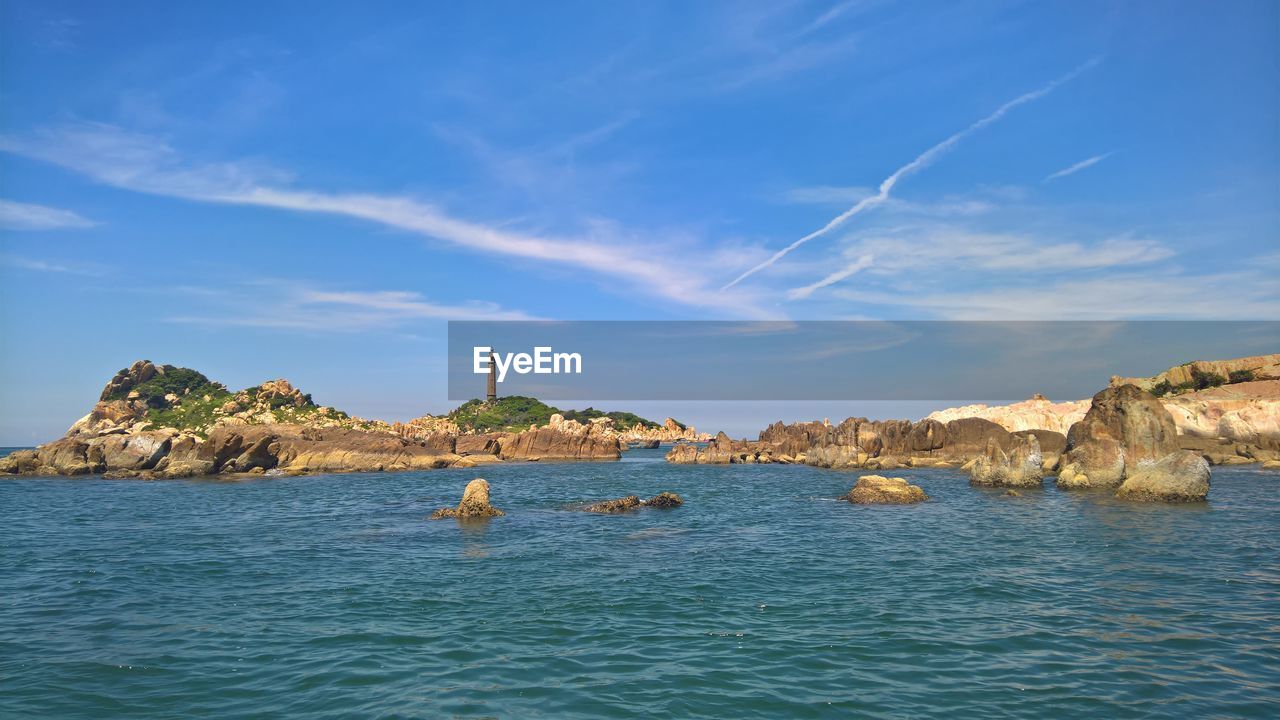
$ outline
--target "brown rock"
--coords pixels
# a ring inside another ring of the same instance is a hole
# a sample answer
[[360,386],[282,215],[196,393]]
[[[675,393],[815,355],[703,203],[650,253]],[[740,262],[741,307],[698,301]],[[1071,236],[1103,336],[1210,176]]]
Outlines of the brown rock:
[[584,506],[582,509],[588,512],[603,513],[616,513],[629,511],[641,507],[642,502],[638,496],[632,495],[622,498],[598,502]]
[[1068,434],[1064,470],[1060,473],[1058,486],[1068,489],[1087,487],[1117,487],[1127,474],[1142,463],[1157,460],[1179,449],[1176,430],[1171,416],[1155,397],[1132,384],[1108,388],[1096,394],[1084,419],[1072,427]]
[[1018,436],[1018,443],[1011,452],[1006,453],[994,440],[990,443],[985,454],[977,459],[970,471],[971,475],[970,484],[976,486],[999,487],[1038,487],[1042,484],[1043,459],[1037,436],[1033,434]]
[[888,478],[876,475],[868,475],[859,478],[855,486],[845,498],[850,502],[856,504],[908,504],[920,502],[928,499],[922,488],[908,483],[902,478]]
[[496,517],[505,515],[502,511],[492,506],[489,500],[489,485],[486,480],[478,478],[469,482],[464,491],[463,497],[457,508],[444,508],[437,510],[431,515],[430,519],[456,518],[461,519]]
[[652,508],[665,509],[675,508],[681,506],[684,502],[682,497],[677,494],[670,492],[662,492],[657,495],[643,502],[644,506]]
[[1130,472],[1115,494],[1118,498],[1152,502],[1192,502],[1205,500],[1210,488],[1210,469],[1208,463],[1201,457],[1190,451],[1178,450],[1153,463],[1143,464]]

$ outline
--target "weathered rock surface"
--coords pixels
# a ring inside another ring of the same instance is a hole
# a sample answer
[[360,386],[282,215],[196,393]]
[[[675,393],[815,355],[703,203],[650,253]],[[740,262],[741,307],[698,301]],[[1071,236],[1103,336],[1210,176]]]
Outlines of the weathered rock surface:
[[662,492],[642,503],[647,507],[658,509],[669,509],[678,507],[682,505],[684,501],[680,495],[670,492]]
[[1064,489],[1117,488],[1116,497],[1136,500],[1178,502],[1204,500],[1209,490],[1210,471],[1208,462],[1197,453],[1179,448],[1171,415],[1151,394],[1133,385],[1121,385],[1107,388],[1094,396],[1093,404],[1083,420],[1072,428],[1068,436],[1068,448],[1057,481],[1058,486]]
[[1154,463],[1142,464],[1129,473],[1116,492],[1118,498],[1152,502],[1193,502],[1205,500],[1210,488],[1210,468],[1208,463],[1200,456],[1191,451],[1179,450],[1164,457]]
[[677,507],[683,504],[683,500],[679,495],[669,492],[663,492],[647,500],[642,500],[636,495],[584,505],[581,509],[585,511],[605,514],[625,512],[646,507],[661,509],[667,509]]
[[[1172,368],[1149,378],[1111,378],[1111,387],[1131,384],[1148,391],[1155,389],[1169,391],[1157,400],[1172,415],[1181,448],[1199,451],[1213,464],[1248,462],[1259,462],[1280,457],[1280,354],[1228,360],[1194,362]],[[933,412],[927,419],[946,421],[966,417],[977,417],[991,420],[1011,431],[1045,429],[1064,433],[1083,418],[1091,404],[1089,400],[1054,403],[1038,395],[1029,400],[1004,406],[970,405]],[[1194,389],[1198,379],[1212,378],[1225,384]],[[1208,449],[1214,441],[1225,447]],[[1046,456],[1052,452],[1046,445]]]
[[[862,418],[849,418],[837,425],[824,422],[808,422],[792,424],[774,423],[764,430],[757,441],[733,440],[722,433],[701,449],[693,445],[678,445],[667,454],[667,461],[679,464],[702,464],[803,463],[819,467],[887,469],[902,467],[953,467],[986,453],[993,444],[1005,453],[1012,452],[1024,439],[992,422],[977,418],[966,418],[943,423],[933,420],[916,423],[902,420],[872,421]],[[1065,437],[1048,431],[1037,431],[1032,434],[1057,450],[1065,447]]]
[[1112,387],[1131,384],[1149,392],[1164,383],[1175,388],[1181,386],[1194,385],[1198,377],[1215,376],[1229,382],[1235,382],[1232,374],[1245,373],[1253,380],[1280,380],[1280,353],[1224,360],[1204,361],[1195,361],[1172,367],[1154,376],[1141,378],[1113,376],[1109,382]]
[[583,511],[606,514],[625,512],[641,507],[642,502],[638,496],[632,495],[621,498],[592,503],[582,507]]
[[999,443],[992,441],[983,455],[978,457],[970,469],[970,484],[975,486],[998,487],[1037,487],[1042,484],[1043,466],[1043,457],[1039,442],[1035,434],[1020,435],[1013,449],[1007,452]]
[[859,478],[855,486],[845,498],[850,502],[856,504],[908,504],[926,501],[928,497],[920,486],[912,485],[902,478],[891,478],[875,475],[868,475]]
[[449,518],[468,519],[483,518],[503,516],[504,512],[490,505],[490,486],[486,480],[478,478],[469,482],[464,491],[462,499],[456,508],[442,508],[437,510],[429,517],[433,520]]
[[503,459],[555,459],[588,460],[620,459],[622,446],[616,435],[606,432],[604,424],[583,424],[573,420],[565,420],[561,415],[553,415],[550,424],[544,427],[536,427],[503,439],[500,444],[500,454]]
[[1058,481],[1058,486],[1070,489],[1117,487],[1127,473],[1142,463],[1153,462],[1179,449],[1175,427],[1170,415],[1155,397],[1133,385],[1122,385],[1108,388],[1096,394],[1085,417],[1071,429],[1067,437],[1067,447]]

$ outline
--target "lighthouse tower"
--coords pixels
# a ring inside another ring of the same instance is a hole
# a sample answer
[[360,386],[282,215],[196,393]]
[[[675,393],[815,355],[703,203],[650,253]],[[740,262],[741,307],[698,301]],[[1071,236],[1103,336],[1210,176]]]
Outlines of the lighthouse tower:
[[497,400],[497,383],[495,357],[493,350],[490,348],[489,359],[489,370],[487,378],[487,401],[491,402]]

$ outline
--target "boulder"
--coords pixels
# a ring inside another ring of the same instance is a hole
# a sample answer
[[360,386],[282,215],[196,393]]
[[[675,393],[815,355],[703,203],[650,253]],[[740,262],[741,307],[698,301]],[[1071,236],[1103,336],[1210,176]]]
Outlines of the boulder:
[[489,485],[486,480],[478,478],[470,481],[466,487],[461,501],[456,508],[444,508],[436,510],[429,518],[433,519],[456,518],[460,519],[498,517],[505,515],[502,511],[492,506],[489,501]]
[[505,459],[561,459],[584,460],[619,459],[621,455],[621,447],[617,438],[594,430],[592,426],[580,426],[572,430],[549,427],[536,428],[521,432],[501,443],[501,456]]
[[1115,494],[1118,498],[1152,502],[1193,502],[1205,500],[1210,489],[1210,469],[1208,463],[1200,456],[1191,451],[1179,450],[1153,462],[1144,463],[1130,472]]
[[40,465],[38,454],[35,450],[15,450],[0,459],[0,474],[26,474],[35,473]]
[[1018,444],[1007,454],[1000,445],[993,441],[989,444],[986,453],[978,458],[970,470],[970,484],[974,486],[999,487],[1038,487],[1042,484],[1043,458],[1036,434],[1018,436]]
[[66,437],[43,445],[36,449],[37,457],[40,467],[40,472],[46,472],[50,474],[71,475],[89,474],[103,469],[99,462],[92,461],[89,457],[89,443],[75,438]]
[[908,483],[903,478],[891,478],[875,475],[868,475],[859,478],[855,486],[845,498],[851,503],[858,504],[908,504],[920,502],[928,499],[922,488]]
[[499,455],[501,447],[497,435],[488,434],[480,435],[459,435],[456,440],[454,452],[460,455]]
[[638,496],[632,495],[622,498],[598,502],[584,506],[582,509],[588,512],[601,513],[616,513],[629,511],[641,507],[642,502]]
[[669,509],[681,506],[684,502],[682,497],[675,493],[669,492],[662,492],[657,495],[641,503],[647,507],[661,509]]
[[1068,433],[1063,469],[1057,484],[1065,489],[1096,487],[1112,488],[1119,485],[1127,473],[1142,464],[1157,460],[1179,449],[1175,426],[1171,415],[1155,397],[1133,385],[1121,385],[1105,389],[1094,396],[1090,408],[1083,419],[1072,427]]
[[132,434],[116,434],[104,436],[91,441],[90,453],[101,467],[108,471],[136,471],[153,469],[170,451],[173,431],[145,431]]

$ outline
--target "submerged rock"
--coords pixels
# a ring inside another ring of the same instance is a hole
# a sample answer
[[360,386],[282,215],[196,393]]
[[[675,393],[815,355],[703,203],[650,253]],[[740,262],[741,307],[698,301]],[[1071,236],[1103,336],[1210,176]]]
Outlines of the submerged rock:
[[662,492],[642,503],[647,507],[663,509],[668,509],[681,506],[684,501],[680,495],[670,492]]
[[504,512],[492,506],[489,501],[489,485],[486,480],[478,478],[469,482],[464,491],[463,497],[457,508],[442,508],[437,510],[430,516],[431,520],[450,518],[482,518],[503,516]]
[[1118,498],[1152,502],[1196,502],[1205,500],[1210,487],[1210,470],[1208,461],[1191,451],[1183,450],[1168,455],[1153,463],[1141,466],[1129,474],[1116,492]]
[[642,502],[638,496],[632,495],[621,498],[598,502],[587,505],[582,508],[584,511],[598,513],[616,513],[629,511],[640,507]]
[[868,475],[860,478],[845,499],[854,504],[908,504],[920,502],[929,499],[921,487],[910,484],[902,478],[891,478],[875,475]]
[[625,512],[645,507],[661,509],[667,509],[682,506],[683,500],[679,495],[669,492],[663,492],[647,500],[642,500],[636,495],[589,504],[580,508],[585,511],[599,513],[616,513]]

